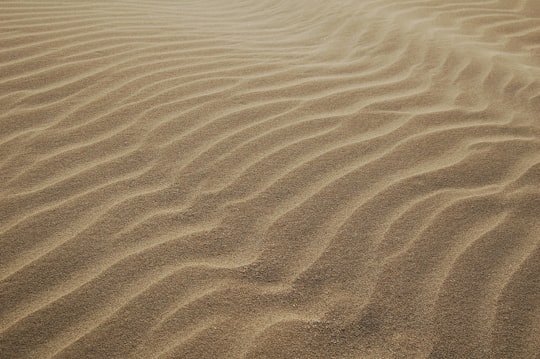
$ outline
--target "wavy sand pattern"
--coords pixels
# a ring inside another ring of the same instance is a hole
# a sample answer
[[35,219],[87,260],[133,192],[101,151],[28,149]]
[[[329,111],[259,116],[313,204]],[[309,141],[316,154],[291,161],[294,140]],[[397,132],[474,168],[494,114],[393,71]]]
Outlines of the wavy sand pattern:
[[0,7],[0,358],[540,358],[540,6],[538,1],[482,0],[345,0],[234,0],[3,1]]

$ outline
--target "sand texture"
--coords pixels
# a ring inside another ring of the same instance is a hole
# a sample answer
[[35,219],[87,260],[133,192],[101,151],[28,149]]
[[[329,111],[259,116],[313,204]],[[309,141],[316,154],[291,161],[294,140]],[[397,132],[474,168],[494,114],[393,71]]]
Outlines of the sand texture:
[[540,359],[540,0],[75,0],[1,0],[0,5],[0,358],[119,358],[209,358],[343,358]]

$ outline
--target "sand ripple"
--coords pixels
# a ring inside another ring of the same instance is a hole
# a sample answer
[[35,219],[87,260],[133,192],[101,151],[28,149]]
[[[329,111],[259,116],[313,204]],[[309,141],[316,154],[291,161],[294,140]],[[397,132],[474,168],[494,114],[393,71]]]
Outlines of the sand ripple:
[[540,10],[537,1],[346,0],[130,1],[21,1],[0,2],[0,358],[536,358],[540,352]]

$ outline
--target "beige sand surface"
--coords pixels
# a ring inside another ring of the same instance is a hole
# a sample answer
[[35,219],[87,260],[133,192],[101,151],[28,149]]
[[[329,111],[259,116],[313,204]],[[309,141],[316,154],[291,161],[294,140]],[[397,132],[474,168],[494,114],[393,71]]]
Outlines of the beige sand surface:
[[540,0],[485,0],[124,0],[1,0],[0,5],[0,359],[29,358],[540,358]]

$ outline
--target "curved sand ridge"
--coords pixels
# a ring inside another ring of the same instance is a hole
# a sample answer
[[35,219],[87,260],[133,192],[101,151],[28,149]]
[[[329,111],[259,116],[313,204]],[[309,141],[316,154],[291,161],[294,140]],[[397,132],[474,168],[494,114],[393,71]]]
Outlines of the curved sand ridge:
[[537,1],[286,1],[135,1],[56,2],[4,1],[0,4],[0,281],[0,357],[13,358],[536,358],[540,352],[540,11]]

